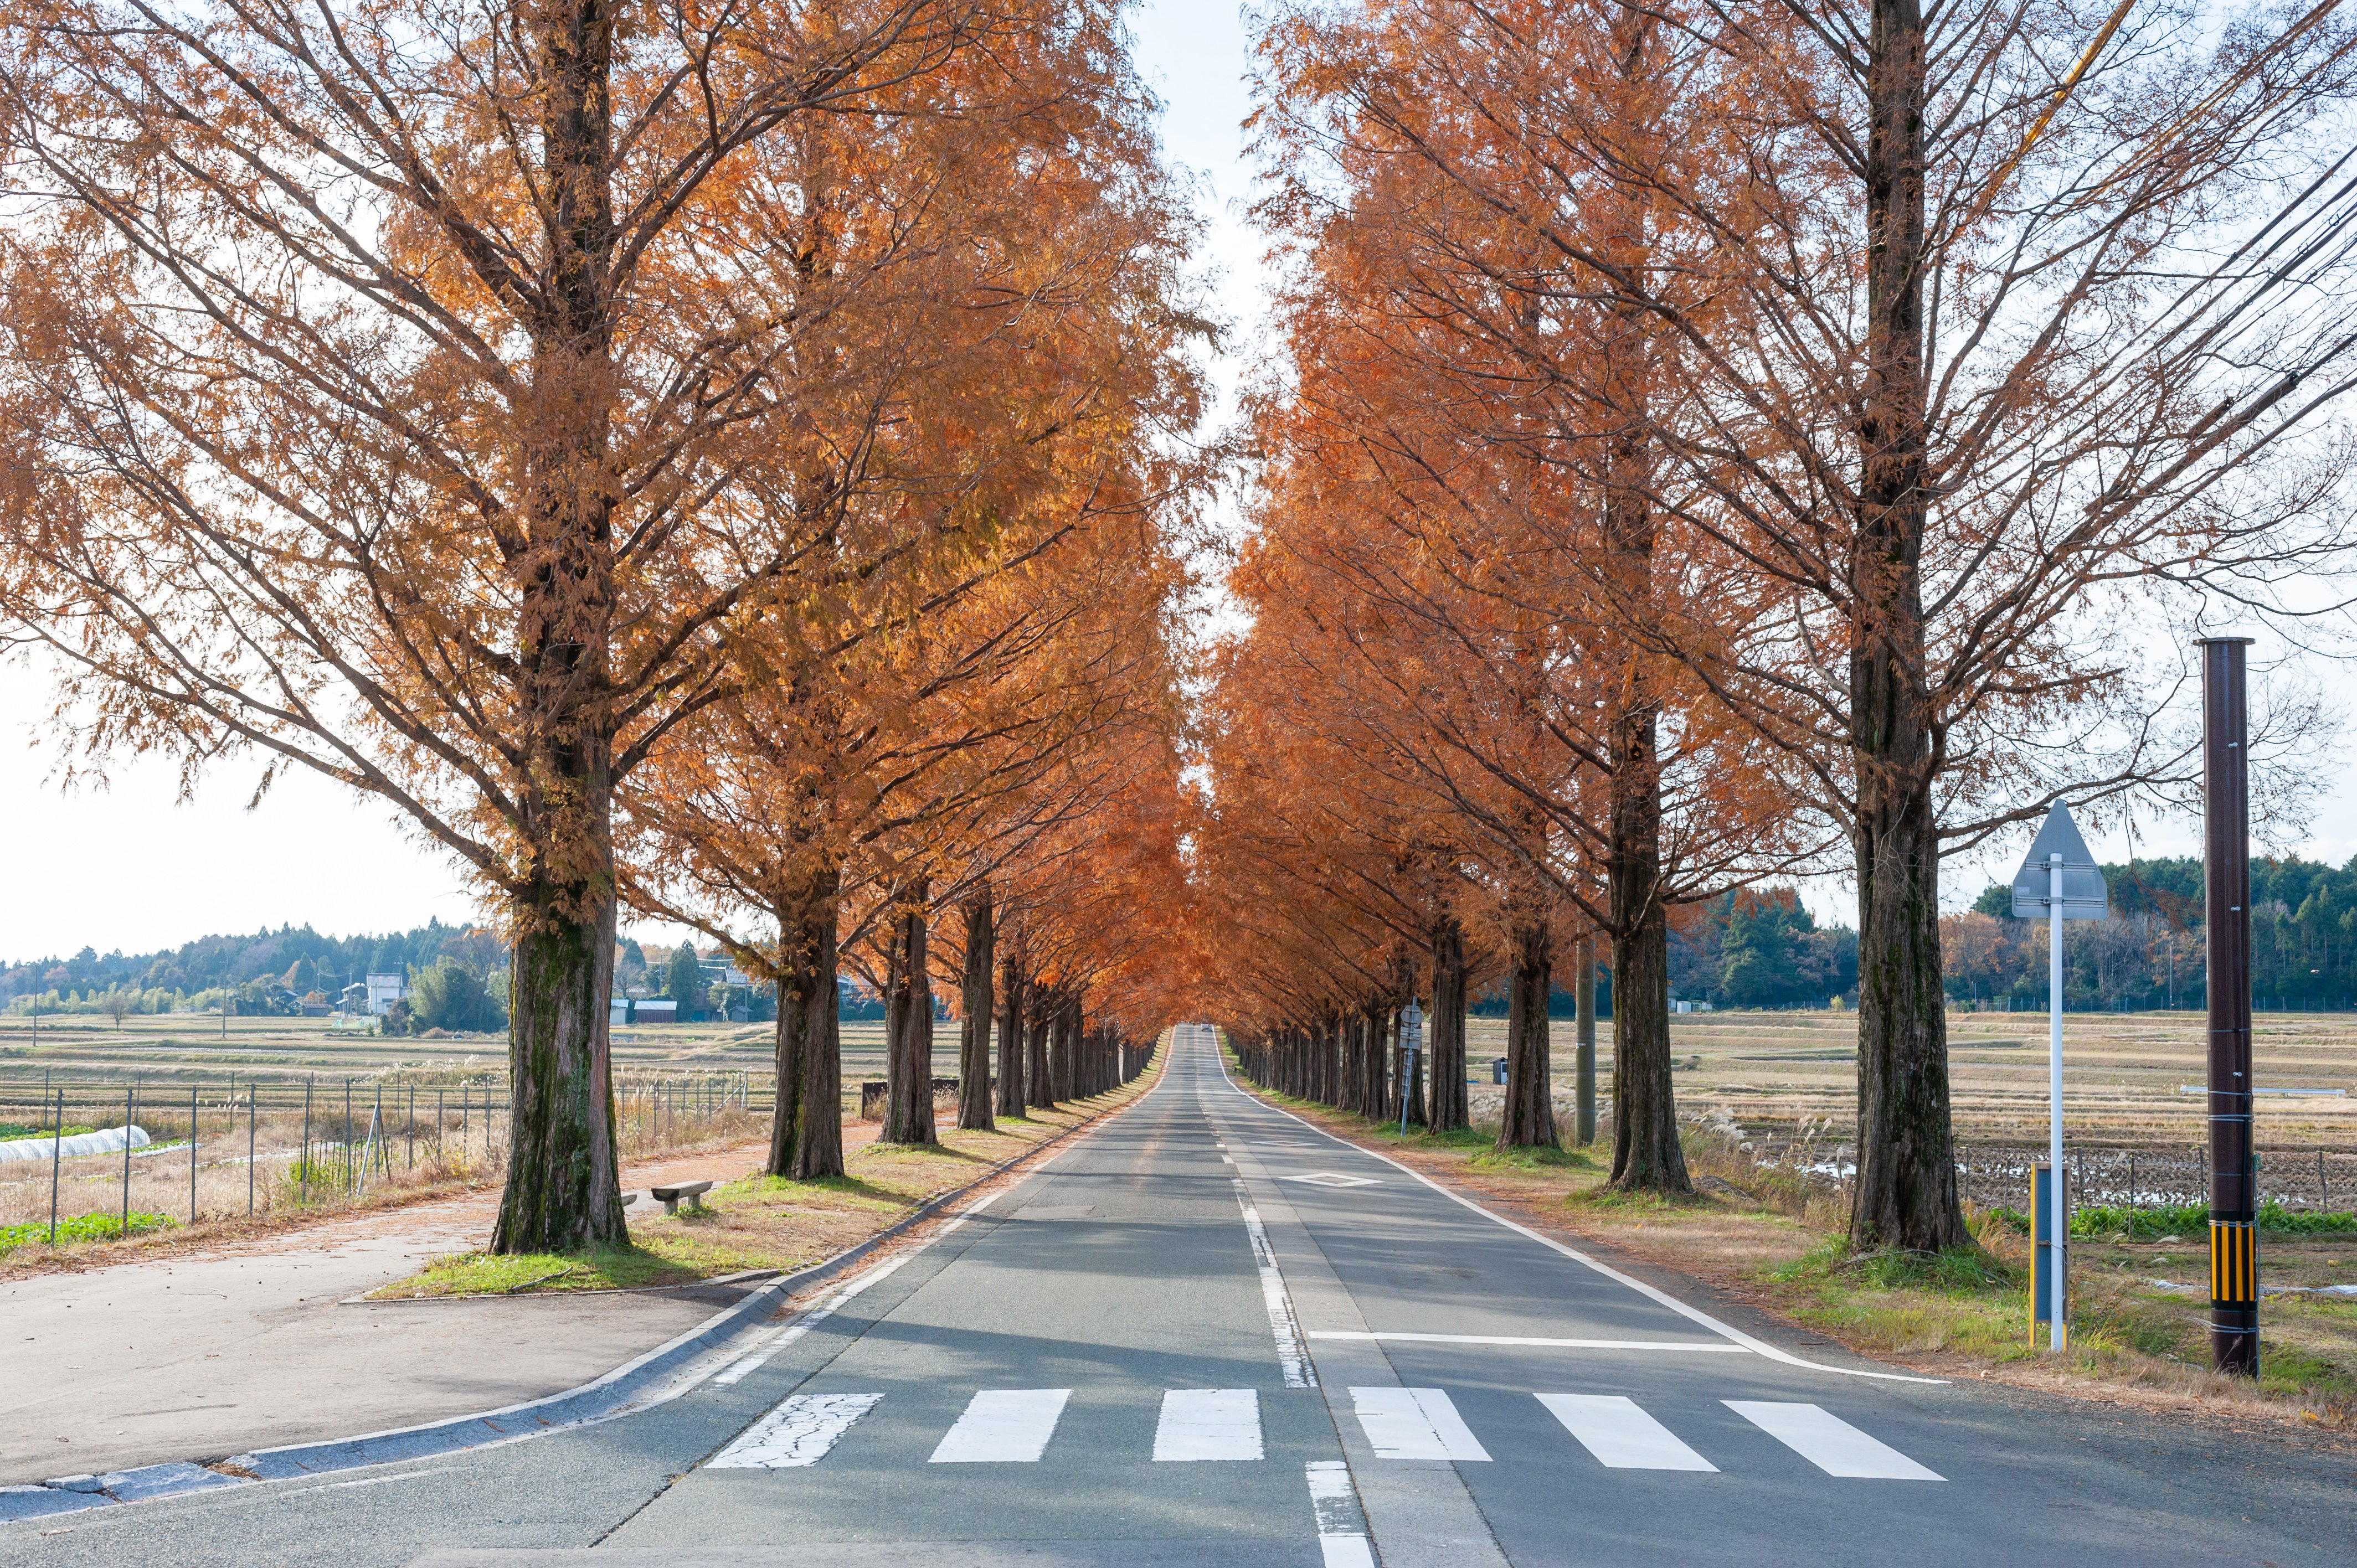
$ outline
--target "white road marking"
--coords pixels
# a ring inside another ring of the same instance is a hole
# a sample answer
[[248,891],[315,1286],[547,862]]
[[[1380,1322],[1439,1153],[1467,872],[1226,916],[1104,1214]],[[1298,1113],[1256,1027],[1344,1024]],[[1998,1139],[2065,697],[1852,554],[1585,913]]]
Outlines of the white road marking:
[[1165,1391],[1156,1434],[1153,1458],[1157,1461],[1257,1461],[1265,1458],[1256,1390],[1172,1390]]
[[1370,1549],[1363,1512],[1345,1463],[1339,1461],[1310,1462],[1307,1466],[1307,1480],[1318,1526],[1324,1568],[1375,1568]]
[[1378,1179],[1334,1172],[1318,1172],[1315,1173],[1285,1175],[1279,1178],[1316,1186],[1338,1189],[1380,1185]]
[[1357,1416],[1378,1458],[1487,1462],[1491,1457],[1462,1421],[1447,1393],[1442,1390],[1391,1387],[1354,1387],[1351,1390]]
[[300,1498],[319,1491],[369,1487],[403,1482],[456,1471],[461,1466],[442,1466],[394,1476],[331,1483],[280,1492],[274,1495],[280,1500]]
[[931,1455],[931,1463],[1029,1463],[1040,1460],[1071,1391],[1057,1390],[987,1390],[977,1392]]
[[916,1255],[914,1251],[899,1255],[858,1277],[822,1307],[772,1336],[762,1348],[733,1363],[713,1379],[715,1386],[733,1386],[874,1284],[881,1282]]
[[1503,1336],[1452,1335],[1387,1331],[1312,1331],[1306,1332],[1310,1340],[1383,1341],[1576,1348],[1750,1354],[1745,1347],[1726,1343],[1509,1337]]
[[1278,1116],[1332,1144],[1394,1167],[1452,1202],[1580,1264],[1765,1358],[1792,1366],[1844,1376],[1943,1386],[1949,1380],[1864,1369],[1834,1367],[1809,1361],[1739,1330],[1649,1283],[1606,1265],[1593,1257],[1522,1224],[1512,1221],[1448,1188],[1404,1163],[1360,1146],[1282,1109],[1268,1105],[1236,1085],[1215,1053],[1213,1060],[1227,1089],[1247,1102],[1254,1114]]
[[706,1468],[782,1468],[812,1466],[826,1455],[844,1434],[884,1397],[880,1392],[824,1395],[793,1395],[739,1435],[721,1454],[707,1463]]
[[1598,1461],[1609,1468],[1714,1472],[1717,1469],[1627,1397],[1539,1392],[1535,1396]]
[[1260,1275],[1265,1301],[1286,1385],[1289,1388],[1317,1387],[1316,1376],[1262,1221],[1248,1198],[1240,1179],[1236,1181],[1238,1199]]
[[1725,1401],[1727,1406],[1829,1475],[1838,1477],[1942,1481],[1943,1477],[1813,1404]]

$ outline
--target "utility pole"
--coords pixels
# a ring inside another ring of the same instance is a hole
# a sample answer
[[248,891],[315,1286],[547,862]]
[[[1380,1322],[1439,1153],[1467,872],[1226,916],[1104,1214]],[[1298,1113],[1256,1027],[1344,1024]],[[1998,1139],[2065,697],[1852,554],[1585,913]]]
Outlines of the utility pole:
[[2203,697],[2205,919],[2207,933],[2208,1110],[2211,1161],[2212,1348],[2213,1369],[2256,1378],[2259,1359],[2258,1280],[2250,968],[2246,638],[2201,639]]

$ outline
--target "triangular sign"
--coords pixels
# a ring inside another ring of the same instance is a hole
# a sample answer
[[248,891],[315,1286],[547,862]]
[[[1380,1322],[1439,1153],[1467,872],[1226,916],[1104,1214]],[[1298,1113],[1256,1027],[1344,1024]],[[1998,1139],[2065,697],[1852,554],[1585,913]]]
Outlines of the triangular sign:
[[2055,800],[2012,885],[2012,914],[2018,918],[2046,918],[2050,915],[2050,856],[2060,853],[2063,865],[2061,917],[2066,919],[2101,919],[2108,912],[2107,890],[2101,873],[2063,801]]

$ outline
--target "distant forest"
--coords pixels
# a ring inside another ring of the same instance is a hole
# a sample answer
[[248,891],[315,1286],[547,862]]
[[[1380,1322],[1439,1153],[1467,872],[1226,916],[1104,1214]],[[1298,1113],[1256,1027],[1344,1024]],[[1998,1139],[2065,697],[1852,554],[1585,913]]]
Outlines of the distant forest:
[[[2070,922],[2064,927],[2065,1005],[2068,1010],[2195,1008],[2206,1005],[2203,863],[2192,858],[2166,858],[2104,865],[2112,914],[2101,922]],[[2252,959],[2254,1000],[2262,1010],[2347,1009],[2357,1004],[2357,857],[2339,869],[2295,857],[2252,864]],[[2042,1010],[2049,987],[2046,922],[2010,918],[2010,888],[1993,883],[1968,911],[1942,920],[1948,995],[1960,1003]]]
[[[1771,887],[1735,892],[1679,912],[1669,940],[1671,996],[1725,1008],[1825,1007],[1835,997],[1855,1005],[1858,938],[1846,925],[1819,928],[1792,888]],[[2164,858],[2104,865],[2112,910],[2105,921],[2069,923],[2065,936],[2065,1009],[2071,1011],[2200,1008],[2206,1004],[2202,866],[2195,858]],[[2339,868],[2294,857],[2252,865],[2254,996],[2262,1010],[2357,1008],[2357,858]],[[2041,1012],[2048,1004],[2047,934],[2044,921],[2011,918],[2009,886],[1991,883],[1968,910],[1944,917],[1941,922],[1946,993],[1959,1006]],[[1477,1015],[1504,1015],[1501,987],[1475,1004]],[[1560,985],[1550,1003],[1551,1015],[1571,1015],[1571,993]],[[1558,950],[1556,979],[1568,983],[1568,945]],[[1609,1016],[1609,977],[1600,977],[1598,1011]]]
[[15,1011],[27,1010],[36,996],[65,1012],[115,989],[140,993],[135,1011],[154,1013],[178,1005],[210,1011],[226,1002],[233,1013],[261,1014],[285,1010],[285,999],[320,991],[329,1001],[370,972],[410,973],[446,961],[482,980],[505,973],[506,949],[496,931],[469,924],[454,928],[435,920],[407,932],[335,938],[291,925],[246,935],[209,935],[175,949],[138,954],[99,953],[87,945],[71,957],[0,964],[0,1001]]
[[[71,957],[0,964],[0,1006],[21,1013],[39,995],[45,1007],[75,1012],[113,988],[140,993],[139,1013],[182,1007],[257,1013],[283,1010],[286,998],[317,990],[330,998],[369,972],[412,973],[445,963],[486,983],[491,999],[504,1006],[506,950],[495,930],[435,922],[404,932],[336,939],[290,925],[245,936],[206,936],[175,950],[129,955],[84,948]],[[1723,1008],[1824,1007],[1835,997],[1855,1004],[1857,935],[1845,925],[1820,929],[1791,887],[1736,891],[1683,912],[1670,937],[1671,994]],[[2067,1010],[2198,1008],[2206,1004],[2202,873],[2199,860],[2172,857],[2104,865],[2111,918],[2065,928]],[[2253,989],[2262,1009],[2357,1007],[2357,857],[2340,868],[2293,858],[2253,864]],[[2037,1011],[2047,1005],[2045,923],[2011,918],[2009,888],[1992,883],[1970,909],[1942,919],[1946,992],[1959,1005]],[[631,993],[677,995],[700,1014],[710,986],[691,962],[680,976],[665,976],[666,950],[619,943],[617,985]],[[880,1002],[854,983],[845,985],[844,1017],[880,1016]],[[766,987],[729,1000],[756,1019],[770,1015]],[[1502,991],[1475,1002],[1477,1015],[1504,1015]],[[1568,1017],[1573,1001],[1566,984],[1555,992],[1549,1012]],[[1598,974],[1598,1011],[1609,1017],[1609,974]],[[1557,980],[1568,982],[1568,949],[1558,953]]]

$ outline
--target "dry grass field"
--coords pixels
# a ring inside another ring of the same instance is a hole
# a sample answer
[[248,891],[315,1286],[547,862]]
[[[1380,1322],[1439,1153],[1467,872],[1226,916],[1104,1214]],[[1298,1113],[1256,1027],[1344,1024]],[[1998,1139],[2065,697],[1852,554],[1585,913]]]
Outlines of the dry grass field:
[[[2203,1015],[2182,1012],[2065,1015],[2065,1137],[2087,1173],[2089,1200],[2123,1200],[2130,1195],[2128,1155],[2136,1155],[2133,1189],[2139,1202],[2199,1201],[2207,1136],[2203,1095],[2206,1047]],[[1850,1157],[1856,1106],[1856,1014],[1831,1012],[1727,1012],[1677,1015],[1672,1032],[1681,1114],[1717,1127],[1775,1159],[1795,1152],[1832,1178]],[[2357,1015],[2272,1013],[2255,1019],[2254,1061],[2259,1089],[2340,1090],[2340,1095],[2261,1095],[2257,1128],[2266,1192],[2296,1208],[2357,1208]],[[2029,1157],[2044,1155],[2048,1086],[2048,1019],[2045,1014],[1952,1013],[1948,1018],[1956,1133],[1969,1196],[1985,1204],[2020,1204]],[[1557,1019],[1551,1029],[1551,1073],[1560,1124],[1569,1137],[1576,1044],[1572,1023]],[[1473,1019],[1469,1043],[1478,1079],[1503,1047],[1503,1020]],[[1600,1112],[1609,1127],[1611,1028],[1598,1025]],[[1497,1090],[1476,1086],[1473,1115],[1496,1115]]]
[[[505,1036],[393,1037],[331,1032],[325,1018],[128,1017],[120,1028],[105,1018],[0,1018],[0,1137],[48,1130],[61,1089],[66,1129],[122,1126],[127,1103],[135,1099],[135,1122],[155,1141],[125,1160],[121,1153],[65,1159],[56,1174],[57,1217],[159,1214],[176,1222],[362,1206],[500,1179],[505,1155]],[[614,1036],[624,1158],[760,1135],[770,1100],[771,1025],[686,1025],[618,1028]],[[49,1219],[53,1173],[48,1160],[0,1162],[0,1230]],[[854,1023],[843,1026],[845,1116],[857,1115],[859,1080],[883,1072],[882,1025]],[[188,1150],[193,1090],[198,1148],[193,1194]],[[936,1044],[953,1061],[957,1040],[952,1027]],[[727,1098],[740,1082],[751,1103],[737,1111]]]

